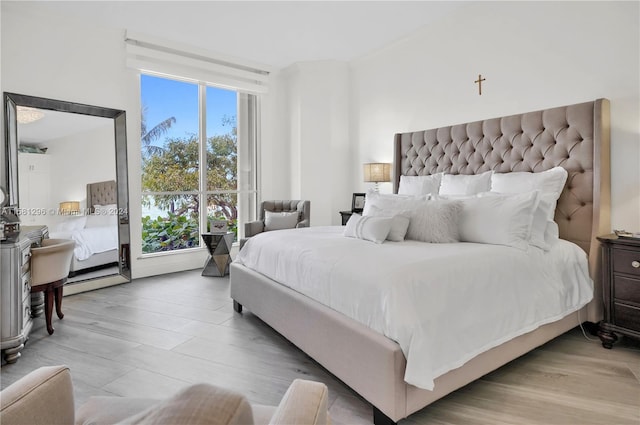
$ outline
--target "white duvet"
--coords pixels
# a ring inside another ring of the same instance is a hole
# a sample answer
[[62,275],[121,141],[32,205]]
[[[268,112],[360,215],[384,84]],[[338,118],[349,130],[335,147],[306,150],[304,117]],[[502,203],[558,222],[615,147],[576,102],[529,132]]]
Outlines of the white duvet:
[[64,231],[50,232],[49,237],[53,239],[70,239],[75,241],[74,256],[78,261],[82,261],[88,259],[94,254],[104,252],[118,248],[118,231],[117,226],[99,226],[97,227],[88,227],[80,229],[68,231]]
[[405,382],[432,391],[435,378],[462,365],[480,353],[547,323],[555,321],[579,309],[593,298],[593,283],[589,276],[586,253],[574,244],[561,239],[548,253],[533,247],[526,252],[507,246],[470,243],[434,244],[414,241],[375,243],[343,236],[344,227],[330,226],[265,232],[251,238],[240,252],[235,261],[332,308],[385,335],[399,344],[407,360]]

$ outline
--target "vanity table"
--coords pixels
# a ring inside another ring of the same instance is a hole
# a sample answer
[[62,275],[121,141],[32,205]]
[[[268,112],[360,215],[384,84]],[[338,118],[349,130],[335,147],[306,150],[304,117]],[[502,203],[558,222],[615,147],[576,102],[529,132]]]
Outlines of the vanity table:
[[27,339],[32,326],[31,309],[31,281],[30,266],[31,244],[40,244],[43,239],[48,237],[48,228],[44,226],[22,226],[18,235],[0,243],[0,280],[1,284],[0,291],[2,295],[0,302],[0,347],[6,363],[13,363],[17,361]]

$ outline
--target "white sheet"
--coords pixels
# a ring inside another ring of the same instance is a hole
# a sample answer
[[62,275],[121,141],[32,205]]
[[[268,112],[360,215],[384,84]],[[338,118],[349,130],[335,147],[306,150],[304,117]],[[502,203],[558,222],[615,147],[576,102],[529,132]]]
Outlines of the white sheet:
[[589,277],[586,253],[574,244],[561,240],[548,253],[534,247],[525,252],[508,246],[469,243],[435,244],[414,241],[375,243],[343,236],[344,227],[330,226],[265,232],[250,238],[235,260],[364,324],[398,342],[407,360],[405,382],[432,391],[434,379],[450,370],[455,369],[482,352],[547,323],[555,321],[579,309],[593,298],[593,283]]
[[118,248],[118,237],[117,226],[103,226],[84,228],[78,230],[55,232],[50,232],[49,237],[53,239],[70,239],[75,241],[74,255],[78,261],[82,261],[88,259],[94,254],[104,252]]

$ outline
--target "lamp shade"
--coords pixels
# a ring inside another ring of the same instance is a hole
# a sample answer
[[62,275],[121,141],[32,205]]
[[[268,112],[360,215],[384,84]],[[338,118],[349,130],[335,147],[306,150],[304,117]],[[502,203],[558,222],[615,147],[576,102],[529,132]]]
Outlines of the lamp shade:
[[77,214],[80,210],[80,202],[78,201],[64,201],[66,202],[61,202],[59,206],[60,212],[61,214],[66,215]]
[[366,163],[363,165],[364,179],[365,182],[373,182],[377,183],[382,182],[390,182],[391,180],[390,174],[391,168],[391,163]]

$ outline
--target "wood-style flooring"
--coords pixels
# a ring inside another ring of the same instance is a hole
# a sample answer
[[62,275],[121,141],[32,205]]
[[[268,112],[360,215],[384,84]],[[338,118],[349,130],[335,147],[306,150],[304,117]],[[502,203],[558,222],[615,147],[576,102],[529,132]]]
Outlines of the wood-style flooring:
[[[241,315],[234,313],[229,295],[229,278],[201,277],[200,269],[161,276],[135,280],[131,283],[66,297],[63,301],[64,320],[53,319],[55,334],[48,336],[43,317],[36,319],[28,342],[17,364],[2,365],[0,381],[2,389],[30,371],[45,365],[66,364],[71,368],[77,407],[93,395],[109,395],[160,398],[168,397],[182,387],[198,382],[207,382],[243,392],[252,402],[276,406],[292,380],[298,378],[322,381],[328,385],[330,413],[335,424],[369,424],[373,421],[371,405],[248,311]],[[624,338],[610,350],[604,349],[598,341],[585,339],[580,328],[571,331],[403,420],[401,424],[640,424],[640,342]]]

